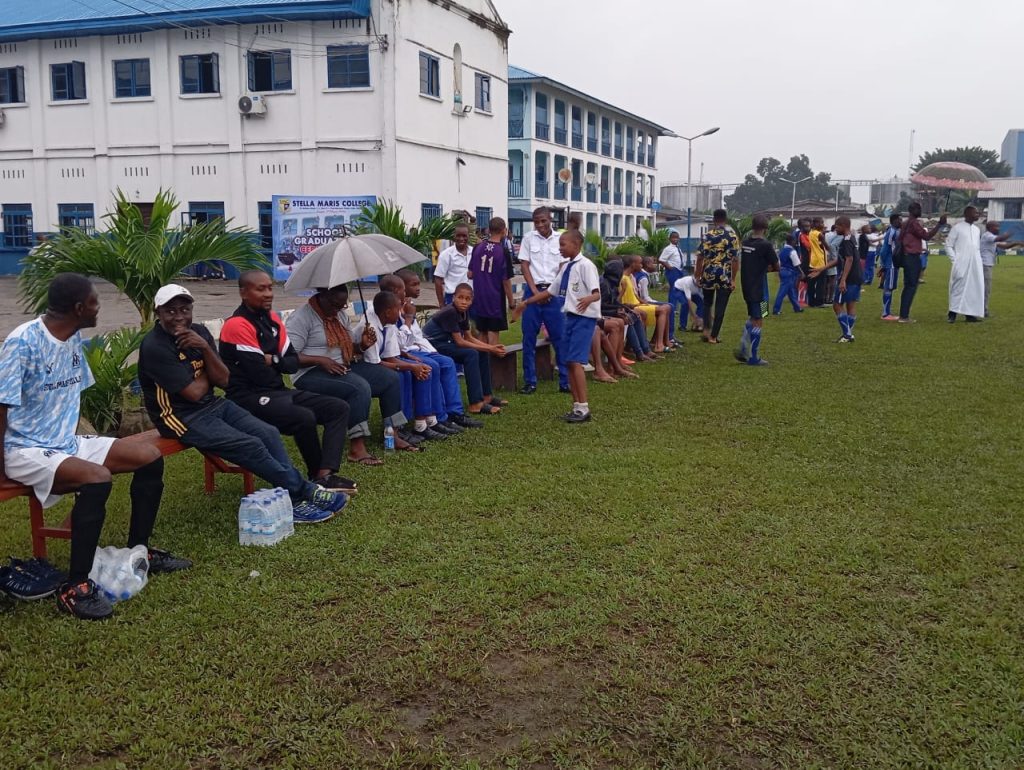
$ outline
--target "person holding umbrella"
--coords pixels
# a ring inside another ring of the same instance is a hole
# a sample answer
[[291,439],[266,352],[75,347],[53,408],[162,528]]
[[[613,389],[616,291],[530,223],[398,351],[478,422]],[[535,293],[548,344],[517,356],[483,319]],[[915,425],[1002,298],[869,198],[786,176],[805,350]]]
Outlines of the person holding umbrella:
[[930,230],[926,230],[920,222],[922,208],[920,202],[914,201],[909,205],[908,212],[909,216],[901,230],[899,237],[903,252],[904,287],[901,293],[899,323],[908,324],[917,322],[909,316],[920,278],[922,263],[923,244],[933,238],[946,223],[947,217],[943,214],[936,225]]

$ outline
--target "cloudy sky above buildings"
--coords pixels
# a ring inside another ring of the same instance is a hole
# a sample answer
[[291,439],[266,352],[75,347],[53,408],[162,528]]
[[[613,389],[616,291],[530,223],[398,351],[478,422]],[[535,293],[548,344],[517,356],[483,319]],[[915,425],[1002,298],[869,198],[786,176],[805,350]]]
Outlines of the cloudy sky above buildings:
[[[1006,130],[1024,126],[1024,102],[1015,95],[1020,88],[1019,61],[1011,36],[1024,27],[1024,1],[998,0],[978,4],[941,0],[701,0],[555,0],[495,0],[499,11],[512,30],[509,62],[547,76],[691,137],[714,125],[722,131],[694,142],[694,180],[704,162],[704,179],[716,183],[740,182],[765,155],[785,161],[794,154],[807,153],[815,171],[830,171],[836,179],[885,179],[906,173],[911,136],[914,129],[914,159],[929,148],[978,145],[998,151]],[[686,180],[686,141],[662,138],[658,161],[660,181]],[[854,198],[864,199],[868,190],[854,188]]]

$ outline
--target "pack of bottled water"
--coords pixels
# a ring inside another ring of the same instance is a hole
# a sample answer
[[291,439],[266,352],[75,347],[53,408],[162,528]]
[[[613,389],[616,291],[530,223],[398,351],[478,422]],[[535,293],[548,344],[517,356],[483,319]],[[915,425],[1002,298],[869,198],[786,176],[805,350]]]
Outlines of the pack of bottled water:
[[288,492],[281,488],[259,490],[241,499],[238,515],[239,539],[240,545],[274,546],[294,532],[292,503]]
[[89,576],[109,600],[115,602],[127,600],[140,592],[147,582],[149,566],[147,546],[139,545],[132,548],[118,548],[111,546],[97,549]]

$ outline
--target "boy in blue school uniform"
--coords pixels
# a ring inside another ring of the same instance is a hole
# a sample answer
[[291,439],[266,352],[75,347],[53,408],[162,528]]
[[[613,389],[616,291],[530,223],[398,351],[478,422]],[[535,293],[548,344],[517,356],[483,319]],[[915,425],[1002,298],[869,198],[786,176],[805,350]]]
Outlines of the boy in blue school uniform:
[[580,253],[583,243],[583,237],[579,230],[567,230],[559,237],[559,252],[563,259],[549,288],[526,299],[513,310],[513,318],[518,319],[527,305],[535,303],[544,303],[556,296],[562,298],[565,320],[562,341],[562,356],[567,366],[569,385],[573,400],[572,410],[561,419],[569,423],[583,423],[591,420],[587,392],[587,384],[584,366],[588,363],[594,330],[600,317],[600,279],[596,266]]
[[800,306],[798,284],[802,277],[801,258],[795,247],[795,237],[791,234],[786,236],[785,244],[778,256],[779,261],[780,284],[775,298],[773,310],[773,315],[781,315],[783,303],[788,298],[795,313],[804,312]]

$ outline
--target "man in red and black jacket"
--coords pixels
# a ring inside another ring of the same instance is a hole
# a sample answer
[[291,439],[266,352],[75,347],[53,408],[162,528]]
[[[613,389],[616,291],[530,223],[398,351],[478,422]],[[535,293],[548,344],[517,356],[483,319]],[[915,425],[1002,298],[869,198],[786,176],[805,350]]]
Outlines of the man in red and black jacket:
[[[266,272],[255,270],[242,273],[238,280],[242,303],[221,329],[219,345],[220,355],[231,373],[226,392],[227,397],[284,434],[293,436],[306,465],[309,479],[327,489],[351,494],[356,491],[355,481],[337,475],[344,452],[348,423],[349,406],[344,400],[307,391],[288,389],[282,375],[295,373],[298,368],[298,354],[289,342],[284,323],[273,310],[273,281]],[[322,443],[318,433],[318,425],[324,426]]]

